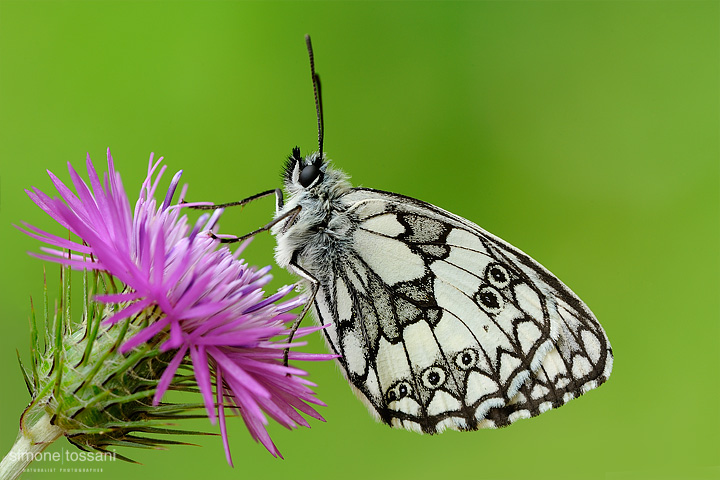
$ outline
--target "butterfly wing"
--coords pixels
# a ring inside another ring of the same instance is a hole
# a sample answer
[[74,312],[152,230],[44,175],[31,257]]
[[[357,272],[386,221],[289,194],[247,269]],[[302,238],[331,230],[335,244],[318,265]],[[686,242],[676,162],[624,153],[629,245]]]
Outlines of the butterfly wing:
[[612,352],[605,333],[590,310],[569,288],[526,254],[465,219],[422,201],[387,192],[357,188],[342,197],[342,205],[351,226],[342,255],[331,255],[333,276],[323,281],[313,304],[320,322],[331,325],[324,332],[332,350],[342,356],[339,361],[348,379],[374,414],[392,426],[433,434],[447,428],[462,430],[504,426],[561,405],[606,381],[612,369]]

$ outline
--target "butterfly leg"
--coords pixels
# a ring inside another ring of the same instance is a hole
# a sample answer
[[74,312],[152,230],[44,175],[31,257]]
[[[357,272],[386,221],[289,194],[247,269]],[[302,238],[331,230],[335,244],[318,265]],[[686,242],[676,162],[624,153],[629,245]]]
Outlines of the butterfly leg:
[[[273,190],[268,190],[251,196],[246,198],[239,201],[231,202],[221,204],[207,205],[199,205],[188,207],[190,208],[200,210],[216,210],[222,208],[238,206],[243,206],[257,199],[263,198],[272,194],[276,195],[280,202],[282,205],[282,192],[278,188]],[[184,201],[180,203],[189,203]]]
[[[310,291],[307,302],[305,304],[300,314],[293,323],[288,338],[288,343],[291,343],[295,334],[299,327],[302,320],[310,309],[314,301],[320,286],[319,281],[310,273],[298,265],[295,258],[289,263],[290,271],[307,281],[310,285]],[[289,348],[286,348],[284,352],[284,366],[288,365]]]
[[283,227],[283,231],[290,225],[291,225],[299,213],[302,207],[299,205],[288,211],[282,215],[274,219],[264,226],[244,235],[237,237],[218,237],[212,232],[208,232],[211,238],[218,240],[222,243],[234,243],[241,242],[259,233],[270,230],[275,225],[282,221],[287,220],[287,224]]

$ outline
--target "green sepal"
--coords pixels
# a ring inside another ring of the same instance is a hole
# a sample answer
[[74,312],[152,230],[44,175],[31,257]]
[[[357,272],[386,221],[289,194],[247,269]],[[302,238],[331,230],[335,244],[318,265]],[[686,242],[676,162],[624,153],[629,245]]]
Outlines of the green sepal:
[[38,377],[37,366],[40,360],[40,353],[39,334],[37,326],[37,319],[36,317],[34,303],[31,296],[30,301],[31,305],[30,328],[30,340],[31,366],[33,385],[33,390],[30,392],[32,396],[38,389]]
[[17,357],[19,364],[27,389],[32,397],[34,390],[33,383],[29,377],[27,370],[23,364],[18,350],[16,350]]

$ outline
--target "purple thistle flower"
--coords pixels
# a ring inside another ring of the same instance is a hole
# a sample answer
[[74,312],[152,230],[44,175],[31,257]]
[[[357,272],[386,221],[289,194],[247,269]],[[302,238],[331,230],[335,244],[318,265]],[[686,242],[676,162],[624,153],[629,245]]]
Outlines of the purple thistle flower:
[[[78,241],[62,238],[25,223],[23,232],[54,247],[42,247],[43,254],[31,255],[75,268],[105,271],[120,280],[126,288],[120,293],[98,296],[97,300],[118,305],[118,311],[103,322],[110,324],[156,309],[151,322],[122,345],[121,352],[125,353],[161,334],[167,339],[160,345],[160,351],[175,351],[174,356],[159,379],[153,403],[158,404],[184,359],[189,358],[210,420],[214,424],[218,416],[228,463],[232,464],[225,421],[225,405],[242,416],[252,436],[276,456],[281,456],[265,429],[269,416],[287,428],[310,425],[299,412],[323,420],[310,404],[325,405],[314,396],[306,371],[283,364],[284,350],[292,346],[282,340],[290,332],[285,324],[295,318],[290,311],[304,303],[304,297],[287,298],[294,286],[282,287],[276,294],[266,297],[262,289],[271,279],[268,267],[256,270],[237,258],[248,242],[233,253],[205,232],[213,228],[221,212],[202,216],[191,229],[186,215],[180,215],[181,205],[171,205],[182,171],[175,175],[162,203],[158,207],[154,195],[166,167],[150,158],[147,175],[133,213],[108,149],[108,172],[101,181],[88,154],[86,165],[90,186],[85,183],[68,162],[68,167],[77,195],[48,170],[49,175],[61,198],[52,198],[36,188],[27,192],[31,199],[51,217],[78,237]],[[290,351],[290,360],[328,360],[334,355],[302,353]],[[299,338],[323,327],[300,328],[294,337]]]

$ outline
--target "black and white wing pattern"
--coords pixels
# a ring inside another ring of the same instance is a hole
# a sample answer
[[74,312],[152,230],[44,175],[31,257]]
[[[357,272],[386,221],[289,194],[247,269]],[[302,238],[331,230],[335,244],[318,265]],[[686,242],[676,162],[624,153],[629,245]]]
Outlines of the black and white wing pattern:
[[321,324],[331,324],[325,331],[326,338],[357,394],[380,419],[391,426],[427,433],[438,433],[446,428],[465,430],[506,426],[520,418],[528,418],[557,407],[603,383],[611,373],[613,357],[607,337],[591,311],[568,287],[526,254],[467,220],[422,201],[387,192],[356,187],[340,198],[352,226],[345,238],[349,247],[340,255],[330,256],[332,276],[321,284],[313,305]]

